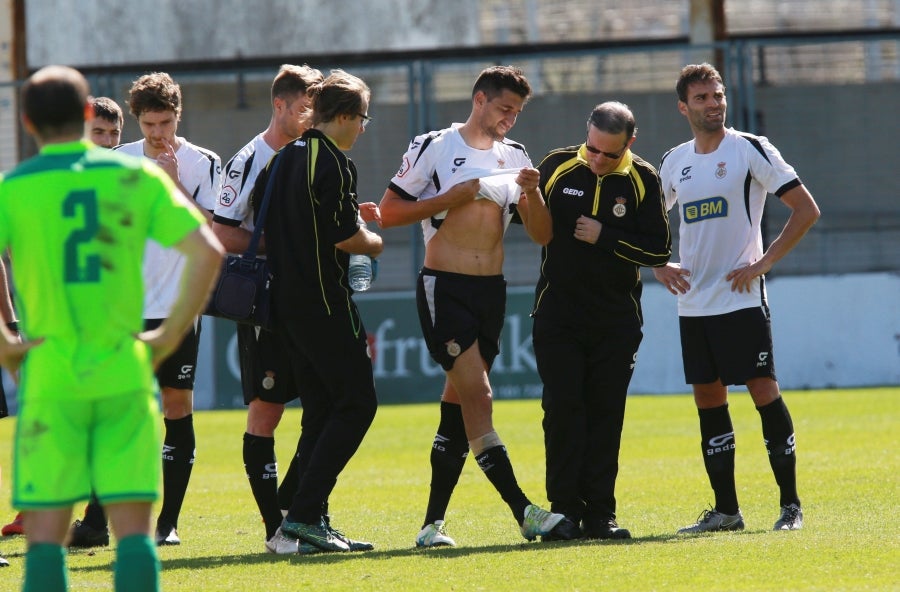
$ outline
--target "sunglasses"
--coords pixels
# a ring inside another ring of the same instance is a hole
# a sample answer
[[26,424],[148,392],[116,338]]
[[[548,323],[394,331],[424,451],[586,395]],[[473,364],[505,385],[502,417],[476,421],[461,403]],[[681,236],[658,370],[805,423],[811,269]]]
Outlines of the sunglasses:
[[363,130],[365,130],[370,122],[371,122],[373,118],[363,113],[358,113],[359,117],[363,118],[362,119],[361,125],[362,125]]
[[627,141],[620,152],[614,153],[603,151],[592,146],[591,146],[586,139],[585,146],[587,151],[593,154],[602,155],[607,158],[615,160],[621,158],[625,151],[627,147]]

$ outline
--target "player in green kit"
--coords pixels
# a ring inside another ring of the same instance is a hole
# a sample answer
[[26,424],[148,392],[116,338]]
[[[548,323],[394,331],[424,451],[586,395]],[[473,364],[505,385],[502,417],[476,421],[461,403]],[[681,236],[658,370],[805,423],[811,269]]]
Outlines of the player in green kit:
[[[118,542],[114,569],[115,589],[139,592],[159,590],[159,563],[150,533],[151,504],[158,498],[160,435],[153,369],[174,350],[204,304],[215,278],[223,251],[201,216],[163,171],[149,162],[98,148],[83,138],[85,121],[93,116],[87,81],[78,71],[62,66],[48,66],[35,73],[22,87],[23,123],[41,151],[0,178],[0,250],[8,248],[16,282],[16,304],[25,341],[20,343],[4,326],[0,326],[0,365],[20,375],[19,407],[13,467],[13,507],[23,512],[28,546],[25,558],[24,592],[67,590],[64,541],[70,523],[73,504],[88,499],[92,487],[108,514]],[[180,250],[188,260],[173,312],[158,329],[143,333],[141,261],[148,238]]]

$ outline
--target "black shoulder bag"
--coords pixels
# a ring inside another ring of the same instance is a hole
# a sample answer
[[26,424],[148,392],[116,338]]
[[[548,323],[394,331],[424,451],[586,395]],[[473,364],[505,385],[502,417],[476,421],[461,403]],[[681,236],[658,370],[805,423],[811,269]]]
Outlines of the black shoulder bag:
[[232,320],[238,323],[270,328],[271,296],[270,292],[272,276],[266,258],[257,257],[258,245],[262,234],[275,175],[280,159],[280,152],[275,155],[272,162],[259,212],[247,251],[242,255],[227,255],[223,262],[220,275],[204,314]]

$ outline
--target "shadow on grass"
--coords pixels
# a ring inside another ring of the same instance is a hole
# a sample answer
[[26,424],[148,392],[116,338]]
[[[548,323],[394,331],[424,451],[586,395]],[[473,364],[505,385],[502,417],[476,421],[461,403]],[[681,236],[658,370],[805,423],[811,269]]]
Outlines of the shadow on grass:
[[[697,535],[660,534],[623,540],[593,540],[583,539],[571,541],[538,542],[514,544],[502,544],[474,547],[442,547],[425,549],[407,548],[376,550],[365,552],[321,553],[305,555],[276,555],[264,553],[250,553],[234,555],[220,555],[205,557],[165,558],[161,560],[163,570],[170,569],[215,569],[231,564],[238,565],[280,563],[328,565],[360,559],[379,560],[418,556],[431,559],[450,559],[477,555],[522,552],[531,553],[575,547],[635,546],[644,544],[663,543],[674,541],[686,541],[714,536],[729,536],[754,535],[769,532],[763,529],[724,533],[708,533]],[[70,570],[87,572],[108,570],[110,565],[94,565],[90,566],[70,566]],[[116,557],[112,549],[103,549],[109,552],[111,562]]]

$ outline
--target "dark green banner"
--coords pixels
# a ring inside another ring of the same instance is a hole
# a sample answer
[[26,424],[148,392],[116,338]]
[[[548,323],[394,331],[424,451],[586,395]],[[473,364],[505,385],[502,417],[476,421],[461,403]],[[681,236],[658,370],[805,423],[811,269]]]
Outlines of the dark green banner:
[[[430,358],[419,328],[414,293],[364,294],[355,298],[362,314],[373,356],[373,367],[379,402],[390,403],[438,401],[443,388],[444,374],[440,366]],[[533,301],[533,289],[509,289],[506,320],[501,340],[501,351],[493,366],[491,380],[495,398],[540,398],[542,384],[537,374],[531,342],[532,321],[529,315]],[[204,328],[214,325],[214,398],[216,407],[234,408],[243,406],[234,324],[229,321],[205,317]]]

